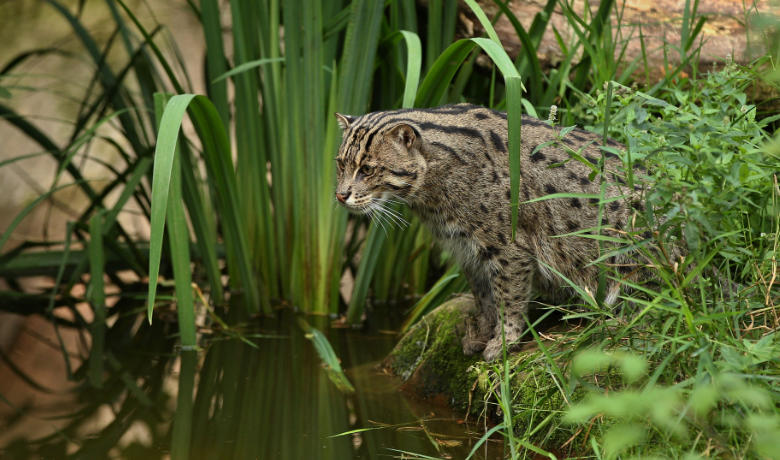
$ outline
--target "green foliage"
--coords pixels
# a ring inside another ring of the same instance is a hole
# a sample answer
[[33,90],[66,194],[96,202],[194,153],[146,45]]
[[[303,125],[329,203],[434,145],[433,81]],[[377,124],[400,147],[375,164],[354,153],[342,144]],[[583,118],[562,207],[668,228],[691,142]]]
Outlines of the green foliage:
[[105,329],[106,311],[103,273],[104,269],[104,258],[102,240],[102,214],[95,214],[90,220],[90,230],[96,235],[90,243],[89,248],[90,281],[87,296],[90,300],[95,315],[91,327],[92,346],[90,351],[89,370],[90,384],[96,388],[101,388],[103,383],[103,350],[105,339]]
[[[152,331],[175,334],[188,349],[197,345],[192,282],[209,287],[210,303],[225,305],[224,273],[229,275],[229,291],[254,311],[270,312],[272,302],[285,301],[312,313],[343,313],[338,287],[345,272],[356,282],[346,313],[351,322],[361,319],[367,299],[420,298],[406,325],[466,285],[451,262],[432,248],[432,239],[407,210],[397,209],[408,228],[386,227],[347,214],[332,201],[333,158],[340,139],[332,112],[358,114],[373,110],[469,101],[509,111],[513,217],[519,173],[520,110],[544,115],[556,103],[563,126],[579,123],[627,143],[625,183],[645,187],[646,208],[637,211],[634,227],[617,234],[600,227],[592,235],[605,250],[596,263],[627,288],[616,307],[603,306],[603,295],[577,290],[584,312],[563,306],[568,319],[589,321],[555,345],[545,344],[531,327],[540,349],[526,364],[505,362],[488,377],[502,412],[502,422],[491,431],[504,434],[512,458],[527,450],[551,457],[545,443],[592,451],[597,456],[777,456],[778,418],[777,255],[780,238],[780,134],[769,134],[779,117],[761,117],[760,106],[748,99],[749,87],[778,61],[777,40],[764,60],[749,69],[730,64],[701,78],[697,72],[697,38],[703,26],[696,0],[686,2],[679,43],[665,45],[682,57],[660,82],[642,92],[629,86],[636,71],[647,70],[647,55],[626,61],[627,39],[638,32],[612,20],[614,2],[605,1],[577,16],[567,1],[549,0],[526,30],[503,1],[495,0],[524,46],[514,62],[505,54],[491,25],[495,20],[467,1],[489,37],[454,41],[458,1],[429,1],[430,14],[418,17],[417,2],[230,0],[230,39],[223,36],[219,1],[190,3],[203,25],[208,96],[195,96],[177,51],[158,48],[162,26],[145,27],[122,0],[105,0],[115,37],[103,44],[84,25],[80,16],[55,0],[46,1],[72,29],[92,75],[63,141],[10,106],[25,89],[8,83],[33,55],[50,55],[76,62],[70,54],[51,49],[18,55],[0,70],[0,117],[41,149],[0,163],[3,168],[45,154],[57,165],[51,186],[20,211],[0,237],[0,273],[14,287],[17,278],[43,274],[56,280],[50,295],[2,293],[7,311],[51,315],[54,307],[67,307],[75,320],[52,322],[91,330],[93,347],[84,368],[73,370],[61,344],[70,375],[88,375],[90,388],[121,388],[141,399],[147,395],[129,378],[149,363],[116,355],[111,341],[151,340]],[[27,242],[8,250],[10,234],[33,209],[72,186],[89,199],[67,226],[65,241]],[[171,299],[169,278],[174,277],[179,330],[156,324],[135,330],[136,307],[126,301],[136,290],[117,273],[127,270],[148,281],[148,312]],[[556,68],[542,70],[536,51],[557,5],[575,33],[567,41],[554,31],[563,56]],[[653,274],[653,283],[628,281],[607,262],[612,255],[633,250]],[[174,456],[187,457],[191,441],[187,413],[211,407],[204,401],[181,401],[173,436]],[[98,161],[90,149],[111,148],[119,157],[103,187],[89,180],[79,160]],[[152,227],[151,242],[136,241],[117,217],[132,200]],[[86,283],[95,320],[89,325],[68,294],[78,283]],[[181,394],[193,394],[194,357],[185,353]],[[227,352],[219,383],[227,388],[242,372]],[[508,382],[521,377],[544,383],[519,399]],[[107,309],[103,273],[126,297]],[[474,63],[484,51],[496,68],[481,71]],[[88,443],[76,455],[99,457],[106,452]],[[179,130],[186,114],[195,128],[195,136],[183,136]],[[227,389],[223,413],[239,410]],[[768,35],[777,35],[776,24],[763,17]],[[532,371],[529,363],[544,369],[544,380]],[[765,73],[770,82],[778,76],[776,66]],[[318,341],[332,364],[336,358]],[[691,78],[683,78],[682,69],[693,69]],[[99,404],[112,404],[109,394]]]
[[[46,295],[18,293],[4,308],[24,315],[41,314],[53,323],[69,377],[88,376],[86,389],[112,388],[97,405],[111,399],[114,391],[126,390],[133,394],[144,396],[134,381],[120,377],[124,368],[134,368],[138,363],[130,360],[119,364],[114,344],[143,339],[147,331],[139,332],[131,324],[139,311],[130,300],[137,293],[133,283],[147,277],[148,245],[132,237],[132,231],[118,218],[130,201],[136,204],[140,219],[150,219],[150,186],[155,119],[153,93],[162,90],[185,91],[178,78],[179,61],[160,62],[161,54],[155,43],[160,31],[159,27],[149,32],[135,29],[135,18],[120,1],[105,1],[114,39],[103,44],[85,27],[80,16],[83,10],[76,14],[55,0],[45,2],[71,29],[73,52],[55,47],[19,53],[1,68],[0,78],[4,82],[24,81],[26,66],[35,64],[35,58],[63,60],[60,65],[89,72],[82,93],[74,95],[68,91],[50,91],[51,103],[43,105],[43,112],[22,117],[12,106],[0,105],[1,120],[22,134],[41,151],[3,161],[3,167],[43,155],[50,159],[55,168],[50,187],[21,211],[0,238],[0,246],[4,251],[0,259],[4,280],[14,289],[20,289],[17,279],[29,276],[48,275],[56,282]],[[56,202],[57,194],[75,187],[86,200],[82,206],[76,199],[65,232],[65,241],[27,241],[11,249],[4,246],[13,230],[35,207]],[[74,369],[59,331],[62,326],[90,331],[92,344],[88,361]],[[62,105],[65,100],[73,109],[70,119],[57,130],[39,122],[41,117],[61,116],[44,110]],[[185,343],[194,343],[195,333],[194,323],[183,319],[194,314],[189,304],[188,309],[182,308],[181,334]],[[40,88],[14,84],[7,86],[12,96],[5,102],[11,104],[24,97],[26,92]],[[85,169],[100,164],[106,174],[105,181],[95,182]],[[76,284],[88,284],[86,299],[76,299],[68,295]],[[93,319],[90,323],[76,305],[88,299]],[[108,287],[124,294],[107,305]],[[114,159],[110,163],[93,152],[98,149],[111,152]],[[64,321],[53,313],[56,307],[67,311],[72,320]],[[76,455],[95,456],[95,446],[85,446]],[[106,370],[120,371],[109,377]]]
[[[777,357],[780,353],[776,307],[780,290],[772,278],[777,269],[780,189],[776,185],[780,162],[766,129],[774,118],[757,119],[745,93],[754,78],[751,70],[728,63],[723,69],[658,90],[654,96],[616,84],[611,102],[607,91],[585,99],[593,129],[605,130],[628,145],[623,176],[644,189],[646,206],[637,210],[633,226],[610,240],[619,247],[606,249],[600,264],[614,254],[630,250],[638,252],[647,272],[641,281],[629,281],[607,264],[602,269],[625,286],[619,305],[605,307],[586,294],[578,301],[588,306],[587,313],[569,313],[568,318],[587,318],[591,321],[544,354],[549,366],[565,366],[570,378],[561,387],[566,415],[555,420],[556,430],[579,426],[568,445],[590,446],[596,454],[605,458],[711,456],[775,458],[780,427]],[[607,117],[602,108],[608,104],[615,111]],[[639,237],[650,229],[649,241]]]
[[[615,458],[620,455],[669,457],[679,456],[681,452],[698,453],[703,456],[743,456],[750,452],[755,456],[774,458],[778,453],[776,440],[780,433],[780,414],[776,412],[777,393],[758,381],[750,382],[756,368],[743,367],[715,373],[703,372],[693,377],[681,376],[682,383],[668,386],[655,384],[645,381],[639,387],[631,387],[632,381],[624,379],[623,383],[629,387],[620,389],[620,385],[610,385],[588,391],[584,398],[569,409],[563,419],[567,423],[586,425],[595,422],[606,457]],[[612,361],[614,354],[586,350],[592,360],[596,355],[605,362]],[[780,346],[772,336],[767,336],[761,341],[771,343],[771,350],[777,356]],[[722,369],[724,362],[722,356],[711,363],[715,368]],[[576,379],[584,383],[591,379]]]
[[[733,64],[728,64],[723,70],[711,73],[703,80],[682,82],[678,85],[660,89],[655,98],[619,85],[612,103],[615,109],[608,132],[628,144],[632,161],[647,166],[652,176],[652,187],[646,198],[655,215],[646,215],[649,226],[656,226],[665,233],[672,229],[680,233],[672,236],[685,239],[688,249],[693,252],[706,251],[716,246],[744,247],[750,254],[754,248],[762,254],[771,249],[771,238],[760,237],[774,232],[775,217],[780,210],[773,201],[773,175],[780,158],[763,148],[769,137],[766,131],[768,125],[780,116],[756,120],[755,115],[756,106],[748,103],[745,90],[755,80],[750,73]],[[603,108],[605,94],[601,93],[596,99],[591,99],[588,108],[597,128],[604,121]],[[730,261],[743,266],[745,261],[740,253],[726,253]]]
[[[237,140],[236,195],[230,194],[231,204],[218,207],[221,211],[240,215],[225,226],[248,236],[248,252],[253,255],[265,294],[260,299],[268,313],[268,299],[280,297],[311,312],[338,312],[338,275],[343,272],[342,245],[353,245],[343,237],[347,229],[344,210],[332,206],[333,163],[330,159],[336,149],[335,122],[321,107],[348,112],[365,112],[371,79],[367,72],[374,57],[382,11],[380,3],[359,1],[352,4],[343,48],[322,44],[316,46],[323,20],[318,12],[301,5],[284,4],[281,17],[286,29],[303,31],[303,36],[285,34],[284,56],[274,40],[277,33],[274,3],[267,4],[262,22],[269,28],[251,32],[239,21],[233,26],[236,69],[213,79],[213,85],[221,85],[225,75],[230,75],[236,87],[235,130]],[[480,47],[492,58],[504,76],[510,127],[509,151],[519,152],[520,114],[522,102],[520,77],[482,11],[473,1],[469,6],[477,12],[492,38],[461,40],[448,47],[434,62],[417,90],[421,55],[418,36],[408,31],[398,32],[406,39],[408,74],[402,101],[409,105],[414,98],[418,104],[441,103],[460,64],[475,47]],[[414,232],[400,236],[396,230],[376,221],[365,230],[365,244],[347,316],[353,322],[360,318],[371,281],[376,279],[388,294],[390,279],[397,285],[407,280],[398,276],[397,265],[378,257],[404,250],[395,257],[406,258],[417,249],[409,243],[417,240]],[[180,107],[175,113],[163,112],[163,122],[170,118],[170,127],[162,123],[159,138],[174,147],[183,112]],[[164,223],[153,205],[151,274],[156,272],[158,243]],[[197,125],[203,146],[212,145],[203,137],[221,130],[220,120],[215,117]],[[512,154],[515,203],[519,173],[519,153]],[[256,305],[253,289],[247,277],[241,279],[251,307]],[[219,182],[227,173],[225,167],[218,172],[208,170],[208,180]],[[248,6],[237,0],[231,3],[235,18]],[[166,186],[154,188],[152,201],[163,200]],[[236,258],[247,253],[234,245],[225,249]],[[223,49],[208,48],[208,52],[222,61]],[[360,236],[359,222],[353,222],[351,237]],[[264,102],[259,110],[254,102],[256,92]],[[295,126],[306,125],[301,135],[293,135]],[[324,65],[331,62],[338,64],[329,71]],[[215,107],[223,107],[228,101],[220,100]],[[423,270],[416,270],[417,277],[424,275]],[[171,161],[162,155],[157,161]],[[325,6],[322,11],[338,11]],[[427,266],[427,259],[416,262]],[[226,194],[217,192],[215,200]],[[215,94],[224,95],[215,87]]]
[[632,354],[622,353],[618,353],[608,354],[594,350],[584,350],[576,355],[571,365],[571,371],[573,376],[580,377],[585,374],[590,374],[598,371],[602,371],[612,366],[620,370],[627,383],[633,383],[646,374],[647,369],[647,365],[645,361]]

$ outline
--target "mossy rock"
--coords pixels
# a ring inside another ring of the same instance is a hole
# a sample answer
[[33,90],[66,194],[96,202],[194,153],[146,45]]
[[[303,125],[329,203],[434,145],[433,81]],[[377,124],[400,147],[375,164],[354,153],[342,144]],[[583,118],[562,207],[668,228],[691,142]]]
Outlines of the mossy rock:
[[[502,362],[488,363],[482,361],[481,355],[465,356],[462,351],[461,340],[465,331],[465,321],[475,310],[474,298],[468,294],[449,300],[425,316],[407,332],[385,360],[385,367],[403,380],[405,389],[427,398],[432,398],[447,402],[453,409],[467,411],[472,415],[480,414],[486,409],[485,401],[495,402],[493,395],[497,390],[498,374],[503,368]],[[560,411],[565,403],[556,384],[551,376],[544,358],[533,342],[522,348],[509,354],[507,360],[511,376],[512,406],[519,413],[527,413],[529,417],[521,417],[520,422],[532,422],[543,411]],[[485,413],[491,418],[497,412],[492,404]]]
[[407,389],[428,398],[443,398],[452,408],[463,409],[467,407],[469,394],[474,381],[474,375],[469,369],[479,360],[480,356],[465,356],[462,351],[461,343],[464,321],[475,308],[473,297],[465,295],[449,300],[425,316],[407,332],[385,360],[385,367],[402,379]]
[[[404,381],[405,388],[426,397],[444,397],[448,404],[455,409],[465,409],[471,406],[471,410],[482,411],[483,405],[474,403],[485,400],[485,396],[493,391],[496,373],[501,363],[485,363],[480,355],[464,356],[460,341],[465,331],[465,320],[475,311],[474,298],[468,294],[449,300],[426,315],[405,334],[384,362],[385,367]],[[515,406],[538,406],[541,392],[546,395],[541,402],[547,409],[556,410],[564,401],[554,397],[547,391],[556,387],[545,366],[541,355],[533,343],[520,350],[508,354],[507,361],[513,374],[512,383]]]

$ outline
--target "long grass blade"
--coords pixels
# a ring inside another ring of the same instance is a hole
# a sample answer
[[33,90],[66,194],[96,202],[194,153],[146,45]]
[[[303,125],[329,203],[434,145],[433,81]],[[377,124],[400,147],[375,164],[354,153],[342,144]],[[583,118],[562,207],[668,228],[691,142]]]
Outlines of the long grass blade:
[[197,245],[211,289],[210,296],[213,303],[217,305],[224,303],[224,293],[222,285],[222,273],[219,266],[217,250],[216,219],[211,204],[199,186],[198,179],[194,176],[197,169],[193,164],[192,156],[188,144],[184,143],[180,145],[181,160],[182,188],[183,201],[186,205],[188,213]]
[[[260,297],[249,254],[247,240],[241,216],[235,175],[230,156],[229,142],[220,117],[212,103],[202,96],[186,94],[171,97],[162,114],[155,157],[152,194],[152,225],[150,241],[149,289],[147,311],[150,322],[153,308],[162,249],[162,238],[164,230],[175,154],[183,116],[188,109],[204,148],[204,161],[217,190],[217,200],[223,213],[223,226],[231,284],[237,289],[243,289],[248,309],[257,310],[263,300],[264,311],[270,311],[267,297]],[[183,231],[182,238],[188,235]]]
[[186,460],[192,458],[190,453],[193,421],[193,408],[194,404],[193,400],[193,396],[198,359],[197,352],[193,350],[182,351],[177,395],[176,406],[171,437],[171,459],[178,460]]
[[174,275],[178,322],[181,342],[183,349],[194,349],[196,345],[193,292],[192,285],[189,229],[182,204],[181,175],[181,154],[176,152],[172,170],[166,220],[168,225],[168,239],[172,266]]
[[436,59],[427,72],[420,86],[414,107],[427,107],[439,105],[444,101],[444,97],[452,79],[463,62],[475,47],[475,42],[468,39],[461,39],[447,47],[443,53]]
[[214,81],[218,76],[224,74],[227,69],[227,60],[224,54],[223,35],[218,0],[200,0],[200,16],[206,44],[206,69],[209,83],[208,88],[208,96],[214,103],[227,130],[230,119],[230,109],[228,99],[227,81]]
[[285,58],[281,57],[277,57],[273,58],[265,58],[248,61],[241,64],[228,71],[221,74],[211,81],[212,84],[218,83],[228,78],[231,78],[239,74],[259,67],[265,65],[275,63],[285,62]]
[[95,388],[102,388],[103,384],[104,354],[104,347],[106,324],[106,312],[104,282],[103,278],[105,257],[104,253],[102,232],[103,220],[103,213],[96,213],[90,220],[90,227],[91,238],[88,249],[90,268],[90,279],[87,296],[93,309],[93,320],[91,324],[91,336],[92,340],[88,365],[88,373],[90,384]]
[[503,75],[507,92],[508,145],[510,164],[510,196],[511,218],[512,238],[514,238],[517,226],[519,199],[521,145],[522,141],[521,137],[523,100],[522,93],[524,89],[521,77],[501,45],[494,41],[482,38],[475,38],[471,40],[479,45],[491,58]]
[[443,291],[456,279],[460,276],[457,267],[453,265],[425,294],[412,308],[410,313],[406,318],[400,329],[400,333],[404,333],[426,312],[430,310],[434,301],[442,291]]
[[365,109],[368,98],[372,80],[370,76],[373,71],[373,64],[380,35],[382,14],[384,3],[380,1],[368,0],[357,0],[352,2],[352,9],[350,21],[347,29],[341,65],[341,80],[339,90],[339,100],[338,109],[348,113],[358,113]]
[[[232,161],[228,135],[223,128],[220,116],[215,107],[208,99],[202,96],[196,96],[188,107],[190,116],[203,146],[203,156],[209,176],[212,180],[216,195],[215,202],[222,214],[221,227],[226,249],[226,257],[231,286],[237,292],[242,292],[248,309],[252,311],[261,310],[265,313],[270,313],[270,298],[267,294],[260,296],[260,287],[253,268],[253,261],[249,247],[246,224],[241,215],[241,202],[238,192],[237,180]],[[261,256],[267,258],[274,256],[270,253]]]
[[347,311],[347,321],[354,324],[359,322],[368,293],[369,288],[371,281],[371,276],[376,266],[381,249],[386,237],[384,230],[378,225],[370,225],[363,250],[363,258],[357,272],[350,302]]

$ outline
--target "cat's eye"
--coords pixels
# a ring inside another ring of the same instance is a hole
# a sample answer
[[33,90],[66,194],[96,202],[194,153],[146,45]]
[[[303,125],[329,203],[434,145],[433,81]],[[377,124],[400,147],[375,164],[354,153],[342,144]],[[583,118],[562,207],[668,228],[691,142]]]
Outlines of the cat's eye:
[[369,176],[373,174],[375,168],[373,166],[367,165],[363,165],[360,169],[360,173],[364,175],[365,176]]

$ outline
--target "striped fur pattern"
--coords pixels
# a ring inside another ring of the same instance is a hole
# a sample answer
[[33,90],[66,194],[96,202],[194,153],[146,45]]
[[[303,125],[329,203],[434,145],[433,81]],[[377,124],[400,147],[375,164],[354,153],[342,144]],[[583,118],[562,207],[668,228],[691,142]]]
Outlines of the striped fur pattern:
[[[520,205],[517,237],[511,241],[510,189],[506,114],[474,105],[461,104],[430,109],[417,109],[376,112],[357,117],[336,114],[344,134],[337,158],[338,172],[337,199],[352,212],[388,215],[387,204],[394,201],[406,203],[422,220],[441,244],[454,254],[468,280],[478,306],[478,314],[469,324],[463,342],[464,353],[471,354],[482,351],[485,359],[494,360],[502,350],[502,328],[508,345],[521,338],[529,302],[536,294],[555,302],[568,287],[550,267],[578,285],[595,294],[598,282],[597,268],[588,265],[597,255],[595,240],[574,236],[554,237],[596,226],[598,199],[569,198],[553,199]],[[599,183],[589,181],[590,168],[572,159],[569,148],[594,164],[605,154],[607,170],[614,170],[621,162],[614,154],[602,151],[600,136],[576,128],[561,138],[560,128],[530,117],[524,117],[522,130],[520,202],[555,193],[599,194]],[[635,192],[628,193],[619,179],[608,187],[603,219],[604,224],[618,230],[625,228],[631,213],[630,199]],[[616,284],[608,287],[608,301],[614,301],[618,294]],[[499,307],[504,304],[504,324],[499,323]],[[620,266],[626,261],[612,260]]]

